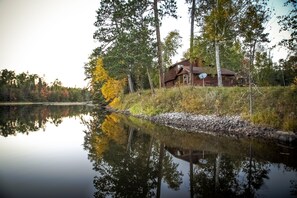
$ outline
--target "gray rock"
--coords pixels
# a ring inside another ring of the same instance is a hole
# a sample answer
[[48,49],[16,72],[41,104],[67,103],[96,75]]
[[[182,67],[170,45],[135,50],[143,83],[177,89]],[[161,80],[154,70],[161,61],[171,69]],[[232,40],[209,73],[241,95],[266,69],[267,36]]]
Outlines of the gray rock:
[[175,128],[182,130],[191,132],[204,131],[209,131],[213,134],[225,135],[238,137],[243,136],[278,139],[282,141],[287,141],[291,142],[297,138],[294,133],[282,133],[272,128],[257,126],[250,123],[246,121],[242,120],[240,116],[228,116],[206,115],[194,115],[187,113],[179,113],[176,112],[172,113],[166,113],[154,116],[149,118],[153,122],[166,125],[170,127]]

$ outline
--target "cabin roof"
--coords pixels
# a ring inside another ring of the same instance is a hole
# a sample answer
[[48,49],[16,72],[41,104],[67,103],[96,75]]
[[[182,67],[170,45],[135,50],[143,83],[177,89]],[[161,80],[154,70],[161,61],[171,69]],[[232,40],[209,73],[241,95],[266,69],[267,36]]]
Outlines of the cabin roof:
[[[165,74],[165,82],[171,81],[175,79],[176,79],[177,76],[190,73],[190,63],[189,59],[187,59],[176,63],[170,66]],[[196,74],[206,73],[209,74],[216,74],[217,72],[216,67],[202,66],[203,67],[196,66],[198,65],[196,61],[193,66],[193,73]],[[223,68],[221,68],[221,71],[222,75],[227,76],[234,76],[236,73],[230,70]]]
[[[193,73],[196,74],[206,73],[209,74],[217,73],[216,67],[213,67],[205,66],[203,67],[193,67]],[[221,74],[224,75],[232,76],[236,74],[236,73],[230,70],[223,68],[221,68]],[[185,70],[185,73],[189,73],[190,71],[190,66],[184,66],[183,69],[184,72]]]
[[[190,66],[190,60],[188,59],[184,59],[186,60],[182,60],[176,63],[175,63],[169,67],[169,69],[179,65],[186,66]],[[196,66],[197,68],[198,64],[198,60],[199,62],[198,58],[195,62],[194,60],[193,66]]]

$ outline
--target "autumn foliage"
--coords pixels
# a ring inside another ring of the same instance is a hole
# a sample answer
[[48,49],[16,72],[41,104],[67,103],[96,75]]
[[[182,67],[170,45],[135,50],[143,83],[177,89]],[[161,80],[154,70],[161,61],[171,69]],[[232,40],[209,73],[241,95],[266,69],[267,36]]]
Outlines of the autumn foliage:
[[93,80],[97,82],[103,82],[108,80],[109,76],[106,70],[104,69],[103,64],[103,59],[101,58],[100,57],[97,61],[97,65],[96,65],[94,73],[94,77]]
[[0,101],[3,102],[74,102],[89,101],[89,92],[87,89],[83,89],[74,87],[66,87],[62,85],[62,82],[57,79],[53,82],[49,84],[41,77],[36,74],[31,74],[23,72],[18,74],[14,71],[11,71],[7,69],[2,69],[4,70],[0,70]]
[[92,78],[93,83],[95,82],[99,82],[103,83],[101,90],[102,94],[107,102],[109,102],[109,105],[113,107],[114,106],[116,106],[119,101],[119,97],[123,89],[126,84],[126,79],[117,80],[109,76],[108,72],[104,69],[103,60],[104,59],[100,58],[97,61],[97,63],[96,67],[94,71],[93,80]]

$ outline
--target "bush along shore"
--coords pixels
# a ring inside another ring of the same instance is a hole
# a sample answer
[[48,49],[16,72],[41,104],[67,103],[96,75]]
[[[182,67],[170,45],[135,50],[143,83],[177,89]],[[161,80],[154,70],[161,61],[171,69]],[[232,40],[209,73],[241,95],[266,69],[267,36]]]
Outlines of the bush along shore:
[[249,114],[249,95],[248,88],[244,87],[178,87],[167,89],[158,89],[153,96],[150,91],[144,91],[131,94],[123,95],[117,104],[113,106],[115,110],[128,113],[134,116],[150,120],[153,122],[186,131],[191,132],[200,132],[239,137],[250,136],[248,137],[277,139],[290,142],[297,140],[297,86],[291,86],[289,87],[262,87],[253,89],[253,113],[251,117]]

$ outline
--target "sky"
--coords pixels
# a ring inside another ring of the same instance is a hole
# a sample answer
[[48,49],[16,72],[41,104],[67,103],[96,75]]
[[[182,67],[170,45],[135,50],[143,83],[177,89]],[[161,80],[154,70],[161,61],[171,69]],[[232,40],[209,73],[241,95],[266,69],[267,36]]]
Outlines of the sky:
[[35,73],[44,78],[48,83],[52,82],[57,78],[61,81],[63,86],[79,87],[83,87],[88,84],[84,81],[85,76],[83,66],[88,60],[89,55],[98,44],[93,39],[93,34],[95,30],[94,24],[96,15],[96,10],[99,5],[99,0],[0,0],[0,69],[7,69],[14,70],[18,73],[23,72]]
[[[0,70],[5,69],[13,70],[17,73],[26,72],[44,77],[45,81],[49,83],[58,78],[64,86],[75,87],[83,87],[87,86],[83,68],[85,63],[88,62],[88,58],[93,49],[100,44],[92,38],[95,30],[96,10],[98,9],[100,0],[0,0]],[[178,54],[174,57],[173,61],[177,61],[181,59],[184,53],[189,47],[190,23],[187,6],[184,0],[177,0],[179,19],[165,18],[162,23],[161,32],[162,39],[171,31],[178,30],[182,38],[182,47],[178,50]],[[267,25],[267,31],[271,34],[269,38],[273,41],[267,46],[270,47],[288,35],[280,32],[277,24],[277,20],[274,16]],[[283,7],[283,0],[270,0],[269,5],[276,9],[277,15],[283,14],[288,12],[288,8]],[[280,58],[286,58],[286,54],[283,49],[275,48],[272,52],[275,62]]]

